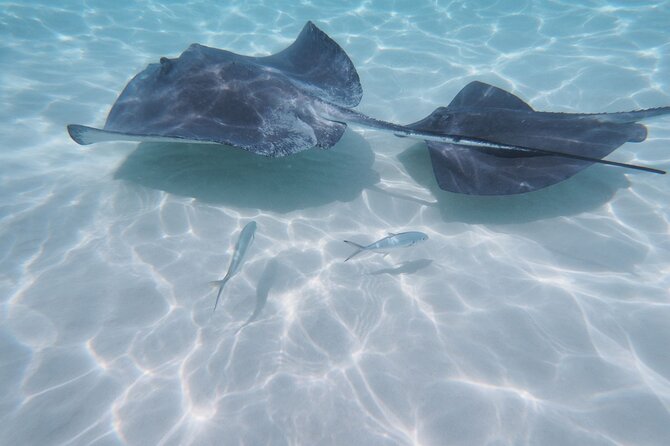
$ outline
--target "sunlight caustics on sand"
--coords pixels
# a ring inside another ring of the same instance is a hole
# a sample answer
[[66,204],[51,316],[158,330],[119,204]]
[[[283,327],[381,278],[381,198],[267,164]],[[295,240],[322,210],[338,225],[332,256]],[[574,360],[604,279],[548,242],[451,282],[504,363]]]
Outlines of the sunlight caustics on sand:
[[[71,121],[98,127],[129,78],[163,56],[174,57],[194,42],[251,55],[269,55],[289,45],[308,19],[343,46],[359,72],[364,94],[359,111],[388,121],[411,123],[445,104],[468,82],[479,79],[513,92],[540,110],[583,112],[628,110],[670,105],[670,1],[436,1],[302,1],[279,7],[268,1],[107,2],[73,1],[0,2],[0,339],[0,444],[81,445],[261,445],[566,445],[663,445],[670,436],[670,240],[669,178],[596,165],[558,185],[529,194],[510,197],[467,197],[440,191],[434,180],[425,144],[369,130],[348,131],[334,148],[272,160],[229,149],[198,145],[106,143],[85,149],[71,141],[64,126]],[[612,156],[619,161],[670,169],[670,119],[649,120],[647,142],[622,146]],[[351,250],[342,240],[376,241],[391,232],[422,231],[430,238],[411,249],[344,263]],[[208,283],[222,276],[241,228],[252,219],[259,224],[252,250],[212,314],[215,292]]]

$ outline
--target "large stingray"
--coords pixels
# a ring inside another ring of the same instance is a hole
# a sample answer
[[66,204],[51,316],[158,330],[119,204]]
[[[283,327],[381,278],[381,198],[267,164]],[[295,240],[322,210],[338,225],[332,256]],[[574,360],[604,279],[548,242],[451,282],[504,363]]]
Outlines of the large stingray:
[[[527,146],[496,139],[497,133],[488,134],[484,131],[493,115],[473,120],[478,126],[455,127],[439,109],[427,118],[411,126],[403,126],[370,118],[350,109],[360,102],[362,91],[358,75],[350,59],[339,45],[309,21],[294,43],[279,53],[265,57],[251,57],[194,44],[175,59],[161,58],[159,64],[151,64],[129,82],[111,109],[103,130],[74,124],[67,127],[71,137],[81,145],[112,140],[190,142],[224,144],[267,156],[284,156],[315,147],[328,148],[340,139],[348,122],[438,143],[429,145],[431,152],[467,149],[469,154],[460,157],[473,163],[473,171],[477,176],[476,160],[483,155],[507,153],[513,156],[543,155],[549,163],[557,158],[611,164],[646,170],[654,169],[601,160],[576,150],[564,153],[557,152],[549,139],[542,141],[542,131],[521,127],[519,131],[532,131],[542,144]],[[446,157],[433,158],[438,181],[443,188],[443,179],[454,175],[443,167]],[[561,168],[571,163],[558,163],[556,175],[565,178]],[[474,106],[462,109],[464,114],[477,111]],[[491,193],[486,190],[476,192],[476,184],[473,193]]]
[[[414,129],[436,131],[467,137],[476,137],[505,144],[532,148],[537,150],[505,150],[482,147],[476,149],[452,143],[427,142],[435,175],[440,188],[453,192],[478,195],[502,195],[523,193],[539,189],[564,180],[592,164],[591,160],[577,158],[579,156],[601,159],[626,142],[642,142],[647,136],[647,128],[636,122],[642,119],[670,113],[670,107],[615,113],[578,114],[566,113],[537,112],[519,98],[499,88],[480,82],[472,82],[462,89],[447,107],[439,107],[429,117],[408,126]],[[563,156],[541,153],[541,149],[562,152]],[[653,173],[666,173],[657,169],[643,168]],[[576,158],[568,158],[566,154],[575,155]],[[620,165],[602,160],[606,164]],[[623,167],[641,167],[627,165]]]
[[[362,92],[359,77],[350,59],[341,47],[312,23],[308,21],[294,43],[279,53],[265,57],[250,57],[194,43],[176,59],[161,58],[159,64],[151,64],[129,82],[111,109],[103,130],[74,124],[67,127],[71,137],[80,144],[117,140],[191,142],[224,144],[267,156],[284,156],[315,147],[329,148],[340,139],[348,123],[354,123],[415,138],[450,142],[455,140],[439,132],[421,131],[373,119],[350,109],[360,103]],[[462,144],[487,145],[476,138],[456,138]]]

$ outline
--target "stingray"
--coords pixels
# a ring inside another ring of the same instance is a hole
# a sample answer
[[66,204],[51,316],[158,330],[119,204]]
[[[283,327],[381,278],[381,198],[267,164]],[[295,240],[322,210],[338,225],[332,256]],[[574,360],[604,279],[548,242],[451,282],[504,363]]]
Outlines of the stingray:
[[[112,107],[102,129],[73,124],[68,125],[69,134],[77,143],[85,145],[103,141],[136,141],[202,143],[227,145],[270,157],[285,156],[316,147],[329,148],[341,138],[348,124],[355,124],[391,132],[399,136],[427,140],[431,154],[441,151],[441,156],[432,158],[441,187],[452,172],[443,165],[452,161],[443,153],[463,149],[471,152],[461,158],[472,160],[475,173],[479,173],[475,162],[480,155],[507,153],[511,158],[537,156],[610,164],[650,171],[655,169],[602,160],[589,154],[557,151],[550,143],[533,146],[519,145],[483,131],[493,114],[478,121],[484,128],[480,133],[467,126],[463,129],[451,125],[439,109],[427,118],[408,127],[375,119],[352,110],[361,101],[362,89],[357,72],[348,56],[340,46],[309,21],[293,44],[278,53],[263,57],[250,57],[194,43],[177,58],[162,58],[138,74],[129,82]],[[462,112],[469,113],[475,108],[469,107]]]
[[[262,155],[273,157],[285,156],[316,147],[329,148],[341,139],[348,122],[416,138],[452,142],[456,140],[440,132],[422,131],[374,119],[350,109],[361,101],[362,89],[358,74],[352,62],[340,46],[312,23],[308,22],[293,44],[278,53],[264,57],[250,57],[194,43],[176,59],[161,57],[159,63],[150,65],[131,80],[114,103],[102,129],[73,124],[68,125],[69,134],[77,143],[85,145],[103,141],[125,140],[130,141],[207,143],[228,145]],[[475,138],[457,138],[461,144],[487,144]]]
[[[525,147],[520,150],[504,150],[492,147],[473,148],[456,143],[427,142],[435,177],[441,189],[457,193],[477,195],[508,195],[528,192],[546,187],[564,180],[593,164],[595,158],[601,163],[664,174],[662,170],[602,160],[606,156],[626,142],[643,142],[647,137],[647,128],[637,122],[643,119],[670,113],[670,107],[665,107],[627,112],[582,114],[574,113],[538,112],[518,97],[497,87],[476,81],[463,88],[447,107],[440,107],[426,118],[407,127],[423,131],[434,131],[479,138],[504,144]],[[554,152],[561,152],[561,156],[555,156]]]

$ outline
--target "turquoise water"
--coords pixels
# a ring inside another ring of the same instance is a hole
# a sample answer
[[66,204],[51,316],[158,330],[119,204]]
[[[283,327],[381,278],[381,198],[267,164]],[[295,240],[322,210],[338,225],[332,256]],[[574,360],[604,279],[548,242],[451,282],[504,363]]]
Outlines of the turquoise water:
[[[284,444],[323,445],[497,445],[514,444],[663,445],[670,439],[670,262],[668,177],[594,165],[563,184],[515,197],[468,197],[440,191],[434,181],[425,145],[371,130],[351,129],[330,152],[311,151],[277,161],[229,150],[191,145],[108,143],[84,148],[69,140],[66,123],[100,126],[119,92],[132,76],[162,56],[176,57],[193,41],[249,55],[273,54],[290,44],[309,19],[344,47],[360,74],[364,95],[358,111],[393,122],[414,122],[449,102],[466,83],[477,79],[510,90],[539,110],[579,112],[617,111],[670,105],[670,1],[383,1],[221,2],[178,2],[32,1],[0,3],[0,443],[22,445]],[[670,119],[648,121],[649,137],[644,143],[623,145],[609,159],[670,169]],[[342,262],[352,252],[342,239],[369,243],[391,232],[424,231],[431,239],[411,249]],[[258,224],[256,239],[239,274],[227,285],[217,311],[212,315],[215,292],[207,283],[224,275],[240,229],[253,218]],[[237,333],[238,328],[266,298],[257,320]]]

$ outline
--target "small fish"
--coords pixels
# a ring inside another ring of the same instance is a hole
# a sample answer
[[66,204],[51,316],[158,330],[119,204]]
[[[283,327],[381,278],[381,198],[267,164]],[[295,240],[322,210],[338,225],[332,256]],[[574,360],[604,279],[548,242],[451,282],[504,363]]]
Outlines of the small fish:
[[227,282],[238,272],[247,250],[252,243],[254,239],[257,224],[255,221],[251,221],[243,228],[237,241],[228,271],[223,279],[211,282],[209,284],[220,287],[219,288],[215,303],[214,310],[215,311],[224,287]]
[[369,245],[365,246],[346,240],[344,242],[358,249],[348,257],[345,262],[357,255],[363,252],[368,251],[384,253],[385,256],[389,250],[393,249],[410,247],[421,241],[427,240],[428,236],[424,233],[420,232],[412,231],[411,232],[395,233],[391,233],[386,237],[379,240]]

